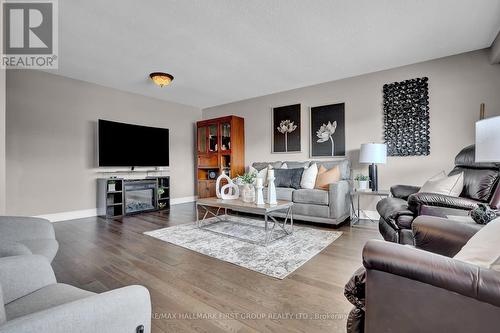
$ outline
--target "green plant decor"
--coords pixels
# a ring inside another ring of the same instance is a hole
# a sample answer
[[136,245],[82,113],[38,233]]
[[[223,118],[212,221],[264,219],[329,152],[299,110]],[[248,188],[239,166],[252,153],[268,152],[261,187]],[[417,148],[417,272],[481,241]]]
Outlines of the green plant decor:
[[165,193],[165,189],[163,187],[159,187],[157,191],[158,196],[160,197]]
[[242,175],[238,175],[238,177],[237,177],[242,183],[247,184],[253,184],[255,180],[256,176],[256,173],[246,173]]
[[365,175],[359,174],[355,176],[354,180],[357,181],[369,181],[369,177]]

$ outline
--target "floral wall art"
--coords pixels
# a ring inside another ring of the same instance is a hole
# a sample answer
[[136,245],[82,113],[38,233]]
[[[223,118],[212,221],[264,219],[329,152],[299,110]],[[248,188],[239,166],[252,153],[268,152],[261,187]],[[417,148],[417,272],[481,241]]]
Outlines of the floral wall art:
[[301,152],[301,135],[300,137],[301,129],[301,104],[295,104],[293,105],[283,106],[274,108],[272,113],[273,119],[272,123],[273,125],[273,135],[272,152],[274,153]]
[[334,104],[314,107],[310,108],[310,122],[311,126],[310,130],[311,140],[311,157],[324,157],[345,156],[345,103]]

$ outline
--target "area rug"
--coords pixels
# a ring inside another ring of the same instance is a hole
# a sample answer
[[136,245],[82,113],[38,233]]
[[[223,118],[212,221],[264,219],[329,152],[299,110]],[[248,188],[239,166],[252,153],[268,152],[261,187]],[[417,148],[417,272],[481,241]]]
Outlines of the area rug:
[[283,279],[316,255],[343,234],[338,231],[326,231],[308,227],[294,226],[293,234],[280,238],[285,232],[277,225],[273,235],[273,239],[265,246],[261,244],[254,244],[249,242],[259,242],[263,240],[265,235],[264,222],[260,220],[236,216],[230,216],[231,222],[219,222],[214,218],[205,220],[203,229],[198,228],[195,223],[184,224],[147,232],[145,234],[153,237],[191,250],[224,261],[276,278]]

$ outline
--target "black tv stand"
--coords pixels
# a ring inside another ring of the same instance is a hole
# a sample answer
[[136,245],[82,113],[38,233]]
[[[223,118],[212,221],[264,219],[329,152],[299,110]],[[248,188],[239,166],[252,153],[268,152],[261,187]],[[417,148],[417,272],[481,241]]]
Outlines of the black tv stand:
[[170,176],[158,176],[156,177],[148,177],[140,179],[128,179],[113,177],[98,179],[97,196],[98,215],[103,217],[110,218],[153,211],[166,210],[170,209]]

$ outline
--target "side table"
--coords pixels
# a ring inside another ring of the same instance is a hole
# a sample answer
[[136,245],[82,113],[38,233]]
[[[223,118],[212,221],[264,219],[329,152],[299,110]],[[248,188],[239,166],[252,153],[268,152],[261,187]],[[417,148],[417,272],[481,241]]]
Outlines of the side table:
[[[369,190],[365,191],[353,190],[350,194],[351,200],[351,204],[354,216],[355,217],[351,217],[351,226],[355,224],[359,221],[360,217],[360,197],[364,195],[367,196],[377,196],[381,199],[385,197],[389,197],[391,195],[389,190],[383,190],[373,191]],[[357,209],[355,209],[354,204],[354,200],[356,196],[357,200]]]

